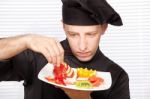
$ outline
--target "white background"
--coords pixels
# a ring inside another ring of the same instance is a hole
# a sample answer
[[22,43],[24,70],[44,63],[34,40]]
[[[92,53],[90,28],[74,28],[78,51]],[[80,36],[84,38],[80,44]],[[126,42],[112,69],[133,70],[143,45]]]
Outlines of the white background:
[[[107,0],[120,14],[123,20],[124,26],[120,27],[109,26],[108,30],[102,38],[100,45],[101,49],[105,54],[107,56],[123,67],[128,73],[130,78],[130,83],[131,99],[149,99],[150,95],[150,51],[150,1],[148,0]],[[61,0],[0,0],[0,37],[4,37],[28,33],[35,33],[50,36],[56,37],[60,40],[65,38],[61,25],[61,4],[62,6]],[[14,82],[0,82],[0,99],[23,99],[24,96],[22,83]]]

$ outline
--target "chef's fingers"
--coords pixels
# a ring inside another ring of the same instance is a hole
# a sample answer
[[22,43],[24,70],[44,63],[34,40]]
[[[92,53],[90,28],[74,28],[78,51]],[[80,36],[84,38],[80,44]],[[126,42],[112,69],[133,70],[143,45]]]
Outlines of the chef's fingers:
[[60,64],[64,62],[64,50],[61,44],[57,41],[56,43],[59,50],[59,57],[58,55],[59,59],[59,63],[57,64]]

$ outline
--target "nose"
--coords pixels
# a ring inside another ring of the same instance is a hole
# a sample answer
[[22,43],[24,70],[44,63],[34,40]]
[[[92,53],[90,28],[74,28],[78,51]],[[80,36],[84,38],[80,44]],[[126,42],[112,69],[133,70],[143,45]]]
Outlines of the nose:
[[79,43],[79,47],[80,51],[85,51],[87,48],[87,42],[85,37],[80,37]]

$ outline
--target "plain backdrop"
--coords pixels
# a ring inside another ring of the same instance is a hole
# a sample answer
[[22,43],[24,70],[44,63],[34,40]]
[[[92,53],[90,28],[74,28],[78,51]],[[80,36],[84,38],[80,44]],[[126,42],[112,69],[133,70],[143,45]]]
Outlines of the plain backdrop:
[[[123,20],[124,25],[121,27],[115,27],[109,25],[108,29],[105,34],[102,38],[100,43],[100,47],[104,54],[124,68],[128,72],[130,79],[130,83],[131,99],[150,99],[150,93],[149,95],[150,85],[150,28],[150,0],[107,0],[121,16]],[[30,33],[40,34],[43,35],[55,37],[62,41],[65,37],[61,24],[61,4],[62,6],[61,0],[0,0],[0,37],[5,37],[23,34]],[[23,87],[21,82],[0,82],[0,99],[23,99],[24,95]]]

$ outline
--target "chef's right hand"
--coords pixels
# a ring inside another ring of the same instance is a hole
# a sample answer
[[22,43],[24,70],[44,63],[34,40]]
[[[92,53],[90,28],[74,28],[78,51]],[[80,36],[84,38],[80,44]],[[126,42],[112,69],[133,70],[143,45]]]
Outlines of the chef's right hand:
[[54,38],[44,36],[32,34],[30,34],[26,36],[27,40],[26,38],[27,43],[26,44],[27,48],[39,53],[43,54],[48,61],[48,62],[58,66],[62,63],[63,63],[64,57],[64,50],[59,41]]

